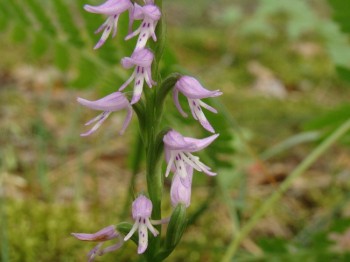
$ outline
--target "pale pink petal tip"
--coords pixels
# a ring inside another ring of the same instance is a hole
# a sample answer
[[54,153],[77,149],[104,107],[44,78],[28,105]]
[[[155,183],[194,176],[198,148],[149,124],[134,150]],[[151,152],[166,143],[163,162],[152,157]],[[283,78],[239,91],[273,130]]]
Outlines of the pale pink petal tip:
[[101,47],[105,42],[106,41],[100,40],[99,40],[96,45],[95,45],[93,49],[95,50]]

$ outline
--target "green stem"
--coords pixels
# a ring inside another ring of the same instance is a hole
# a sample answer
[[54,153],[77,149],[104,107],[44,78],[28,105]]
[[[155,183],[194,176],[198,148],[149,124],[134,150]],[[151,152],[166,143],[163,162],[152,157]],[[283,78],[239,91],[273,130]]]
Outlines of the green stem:
[[[157,143],[156,139],[159,131],[159,125],[161,113],[156,110],[157,106],[156,102],[157,92],[157,86],[155,86],[150,90],[145,89],[146,119],[145,129],[147,139],[146,140],[146,173],[148,194],[153,205],[152,215],[152,219],[157,220],[161,219],[161,204],[163,185],[163,177],[159,166],[157,152]],[[162,47],[164,42],[163,27],[163,18],[158,23],[156,30],[156,34],[159,41],[149,44],[154,53],[154,59],[152,69],[152,76],[159,86],[161,84],[161,77],[158,68],[163,49]],[[150,237],[150,242],[146,254],[145,253],[147,261],[155,261],[155,257],[160,248],[161,240],[161,225],[155,226],[159,232],[159,236],[155,238]],[[156,0],[155,4],[159,7],[162,13],[162,0]]]
[[122,219],[126,218],[130,211],[130,204],[132,201],[134,194],[135,187],[135,183],[137,175],[140,170],[140,168],[143,156],[143,151],[142,153],[143,147],[143,142],[142,138],[140,134],[137,134],[136,143],[134,147],[132,155],[131,164],[132,171],[128,187],[129,191],[128,195],[125,200],[121,215],[120,214],[121,219]]
[[226,252],[222,261],[225,262],[230,262],[242,241],[250,232],[258,222],[268,211],[281,197],[286,190],[291,186],[295,179],[299,177],[325,152],[340,138],[348,131],[350,130],[350,119],[344,123],[337,129],[325,140],[300,163],[280,186],[263,204],[255,213],[247,223],[240,231],[234,240],[230,244]]
[[8,244],[7,218],[5,203],[5,196],[0,196],[0,239],[1,247],[0,251],[1,255],[0,254],[1,261],[5,262],[10,261],[9,259]]

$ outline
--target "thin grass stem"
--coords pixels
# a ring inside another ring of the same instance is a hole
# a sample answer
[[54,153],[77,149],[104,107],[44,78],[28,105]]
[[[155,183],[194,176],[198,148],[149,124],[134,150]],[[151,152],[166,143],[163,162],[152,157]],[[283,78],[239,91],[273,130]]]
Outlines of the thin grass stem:
[[254,227],[260,220],[273,206],[282,196],[285,192],[291,186],[295,179],[299,177],[323,154],[338,140],[347,132],[350,130],[350,119],[345,122],[338,128],[326,139],[317,147],[297,166],[283,183],[279,187],[262,205],[254,214],[228,246],[228,248],[223,258],[222,262],[230,262],[235,254],[239,246],[244,239],[251,231]]

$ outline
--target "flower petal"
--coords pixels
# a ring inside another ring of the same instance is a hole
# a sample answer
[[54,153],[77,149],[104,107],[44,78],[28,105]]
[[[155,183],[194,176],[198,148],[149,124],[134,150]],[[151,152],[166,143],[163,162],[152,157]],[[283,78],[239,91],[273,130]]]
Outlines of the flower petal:
[[179,101],[178,95],[179,93],[178,89],[175,88],[173,91],[173,99],[176,107],[180,113],[183,117],[187,117],[188,116],[184,111],[181,106],[181,105]]
[[175,158],[175,154],[169,150],[167,149],[165,149],[166,155],[166,159],[168,164],[167,165],[166,174],[165,172],[165,177],[168,177],[169,174],[171,169],[173,169],[173,166]]
[[205,103],[200,100],[199,99],[199,103],[201,107],[203,107],[208,110],[214,113],[217,113],[217,110],[214,108]]
[[188,151],[193,152],[191,151],[196,149],[196,144],[192,142],[188,142],[184,139],[185,137],[181,135],[181,134],[174,130],[171,130],[164,136],[163,141],[166,147],[167,148],[171,150]]
[[186,143],[193,144],[195,145],[195,149],[192,151],[189,152],[196,152],[201,150],[205,148],[211,144],[219,135],[220,134],[215,134],[206,138],[200,139],[199,139],[188,137],[183,137],[183,138]]
[[88,262],[93,262],[95,258],[103,243],[101,243],[97,244],[87,255],[88,259]]
[[136,74],[136,71],[134,71],[134,72],[130,77],[119,89],[119,91],[121,91],[125,89],[134,79]]
[[96,13],[100,14],[109,15],[119,14],[129,9],[132,5],[132,3],[128,0],[107,0],[106,2],[98,6],[86,5],[84,7],[85,10],[92,13]]
[[126,129],[130,123],[131,119],[132,119],[133,111],[131,107],[128,107],[128,112],[123,124],[123,126],[119,133],[121,135],[123,135]]
[[143,6],[142,11],[143,12],[145,17],[148,17],[151,21],[152,23],[157,21],[160,20],[161,16],[161,14],[160,10],[157,6],[152,4],[148,4],[148,5]]
[[141,194],[141,195],[136,198],[133,202],[132,207],[132,213],[133,219],[136,219],[141,217],[144,218],[148,218],[151,216],[153,207],[151,200],[150,200],[145,196]]
[[154,56],[152,52],[149,49],[145,48],[141,48],[143,49],[135,50],[133,53],[131,57],[127,57],[123,58],[121,62],[123,67],[129,69],[127,68],[131,68],[133,65],[136,66],[144,67],[145,68],[150,67],[153,61]]
[[190,101],[190,106],[193,117],[200,122],[201,125],[207,130],[212,133],[215,133],[215,131],[205,116],[200,106],[199,100],[198,99],[195,103],[195,100],[191,100],[193,101]]
[[86,123],[85,125],[88,125],[94,122],[99,121],[87,132],[79,135],[82,136],[88,136],[95,132],[103,123],[108,117],[109,116],[111,112],[106,111],[104,112],[95,118]]
[[158,230],[154,227],[153,226],[148,218],[147,220],[146,218],[146,225],[149,230],[150,230],[154,237],[155,237],[159,234]]
[[134,89],[133,94],[132,100],[131,100],[130,104],[134,104],[138,102],[140,99],[142,94],[144,82],[144,78],[143,75],[140,75],[136,74],[135,81]]
[[188,98],[193,99],[201,99],[210,97],[214,97],[222,95],[223,94],[219,90],[211,91],[204,88],[198,81],[198,80],[192,77],[188,76],[182,76],[177,82],[175,88],[176,88]]
[[124,243],[123,236],[122,238],[119,234],[119,242],[111,246],[105,248],[99,252],[100,257],[101,256],[107,253],[112,252],[120,248]]
[[98,241],[98,242],[110,240],[115,238],[118,237],[119,234],[118,234],[114,225],[110,225],[110,226],[104,228],[97,232],[92,234],[80,233],[71,233],[73,236],[80,240],[85,241]]
[[[106,22],[106,25],[105,23],[103,24],[104,30],[104,31],[100,39],[94,47],[95,50],[101,47],[105,42],[109,36],[111,32],[113,27],[116,34],[116,29],[117,27],[113,25],[115,24],[114,19],[113,17],[109,17]],[[100,28],[95,32],[99,32],[101,28],[100,26]],[[118,21],[118,16],[116,16],[116,21]]]
[[81,104],[87,107],[95,110],[108,111],[118,111],[125,108],[129,106],[129,102],[123,93],[119,92],[115,92],[113,93],[95,101],[91,101],[81,98],[77,98],[77,101]]
[[124,241],[125,241],[129,240],[134,233],[135,233],[139,226],[139,222],[137,221],[136,220],[132,228],[128,234],[124,237]]

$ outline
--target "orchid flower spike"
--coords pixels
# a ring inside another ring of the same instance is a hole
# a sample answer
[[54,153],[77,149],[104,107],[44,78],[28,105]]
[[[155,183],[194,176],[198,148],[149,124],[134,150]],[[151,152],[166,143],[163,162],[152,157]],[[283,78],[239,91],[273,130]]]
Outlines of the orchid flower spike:
[[203,139],[197,139],[183,136],[179,133],[174,130],[170,130],[164,137],[163,140],[165,148],[165,155],[167,163],[168,163],[165,176],[167,177],[172,169],[175,175],[178,175],[185,187],[189,187],[191,179],[190,180],[191,168],[204,173],[210,176],[215,176],[217,173],[211,172],[211,168],[202,163],[199,158],[191,154],[191,153],[199,151],[210,145],[220,134],[216,134],[211,136]]
[[98,6],[85,5],[84,8],[87,11],[92,13],[103,14],[108,16],[107,20],[95,31],[96,34],[104,30],[102,35],[100,39],[96,45],[95,45],[94,49],[97,49],[103,45],[109,36],[113,29],[113,37],[115,37],[117,30],[119,15],[127,10],[130,10],[133,6],[130,0],[107,0],[106,2]]
[[103,111],[101,114],[96,117],[85,124],[85,125],[89,125],[95,122],[97,122],[90,131],[84,133],[80,136],[87,136],[95,132],[102,124],[108,117],[112,112],[121,110],[126,109],[128,113],[126,117],[122,128],[120,132],[120,136],[124,133],[131,120],[133,112],[132,107],[127,99],[123,93],[119,92],[115,92],[103,98],[95,101],[90,101],[82,98],[78,98],[77,101],[81,104],[91,109]]
[[[114,251],[118,249],[122,246],[124,242],[122,237],[116,230],[115,226],[111,224],[111,226],[106,227],[97,232],[93,234],[79,233],[72,233],[73,236],[78,239],[83,241],[87,241],[98,242],[98,244],[89,252],[87,256],[88,258],[88,262],[90,262],[94,261],[94,260],[97,255],[101,256],[106,253]],[[110,246],[103,249],[101,249],[103,243],[110,240],[114,239],[117,238],[120,240],[115,244]]]
[[173,96],[174,102],[178,110],[182,116],[187,117],[187,114],[183,110],[179,102],[178,94],[180,92],[187,97],[190,108],[194,119],[198,120],[203,127],[210,132],[215,133],[213,128],[206,118],[201,108],[202,107],[214,113],[218,113],[216,109],[201,101],[201,99],[211,97],[217,97],[223,94],[219,90],[211,91],[204,88],[195,78],[188,76],[182,76],[177,82],[174,89]]
[[154,41],[158,41],[155,33],[155,29],[157,24],[161,17],[161,13],[159,8],[155,5],[154,5],[153,1],[145,1],[146,5],[142,6],[135,3],[133,10],[130,14],[130,18],[129,31],[131,31],[133,20],[143,20],[139,28],[133,32],[129,32],[129,36],[126,36],[125,40],[129,40],[137,35],[139,35],[135,49],[136,50],[141,49],[145,47],[147,42],[151,36]]
[[183,204],[187,207],[189,207],[191,200],[191,188],[193,172],[193,168],[189,165],[185,168],[187,168],[187,177],[188,181],[185,182],[187,183],[182,183],[181,178],[178,174],[174,174],[172,182],[170,192],[172,206],[175,207],[179,204]]
[[130,78],[119,88],[119,92],[123,90],[135,79],[133,96],[131,102],[132,105],[140,100],[143,89],[144,82],[145,80],[147,84],[150,88],[156,84],[152,79],[151,69],[151,65],[153,61],[154,55],[149,49],[143,48],[134,51],[131,57],[127,57],[123,58],[121,62],[123,67],[127,69],[135,67],[134,71]]
[[151,215],[153,207],[152,202],[148,198],[143,195],[141,195],[135,199],[132,205],[132,216],[135,222],[132,228],[129,233],[125,236],[124,241],[128,241],[138,228],[139,239],[138,248],[138,254],[144,253],[147,248],[148,244],[148,233],[147,229],[149,229],[154,236],[156,237],[159,233],[153,226],[152,224],[157,225],[165,222],[161,220],[150,220]]

